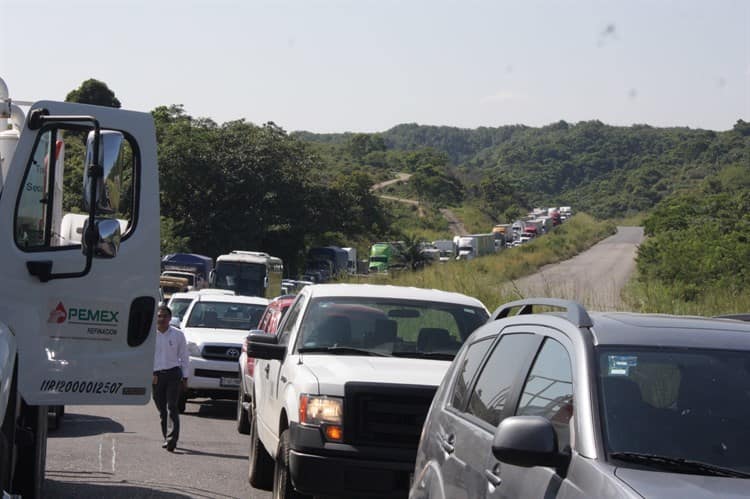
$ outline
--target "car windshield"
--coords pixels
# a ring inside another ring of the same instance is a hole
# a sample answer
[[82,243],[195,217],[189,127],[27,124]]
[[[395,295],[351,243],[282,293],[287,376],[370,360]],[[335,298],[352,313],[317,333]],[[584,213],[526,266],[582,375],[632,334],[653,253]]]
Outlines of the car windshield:
[[451,360],[470,333],[488,319],[485,309],[454,304],[400,299],[339,297],[333,298],[327,297],[312,300],[301,325],[301,332],[297,347],[299,352],[313,351],[326,353],[328,347],[347,348],[354,353],[357,349],[363,354],[392,355],[397,356]]
[[189,306],[193,299],[194,298],[173,298],[170,302],[169,307],[172,313],[173,318],[181,319]]
[[[750,351],[654,348],[646,349],[604,348],[600,346],[598,355],[599,367],[599,385],[606,446],[610,456],[641,464],[673,458],[750,473],[750,432],[747,425],[750,420]],[[628,456],[648,457],[635,461]]]
[[265,305],[259,304],[219,302],[198,302],[193,306],[186,327],[248,330],[256,328],[263,313],[266,307]]

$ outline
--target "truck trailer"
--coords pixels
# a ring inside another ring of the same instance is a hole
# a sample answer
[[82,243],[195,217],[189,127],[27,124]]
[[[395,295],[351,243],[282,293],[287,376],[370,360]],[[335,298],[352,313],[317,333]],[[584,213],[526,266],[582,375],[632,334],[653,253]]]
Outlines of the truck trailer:
[[486,234],[477,234],[462,236],[459,237],[458,242],[458,253],[457,260],[469,260],[474,258],[491,254],[495,252],[495,236],[491,233]]

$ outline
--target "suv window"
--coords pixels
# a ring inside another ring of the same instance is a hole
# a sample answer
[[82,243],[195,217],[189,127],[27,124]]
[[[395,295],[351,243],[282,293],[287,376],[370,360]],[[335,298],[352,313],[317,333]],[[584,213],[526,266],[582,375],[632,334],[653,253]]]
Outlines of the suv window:
[[511,390],[521,371],[527,364],[529,358],[536,350],[539,340],[538,336],[531,334],[505,334],[492,352],[477,380],[471,395],[466,412],[480,418],[494,427],[498,425],[502,418],[504,408]]
[[476,342],[469,345],[460,362],[460,367],[457,368],[458,372],[453,388],[453,392],[450,398],[450,405],[460,410],[464,407],[471,381],[475,374],[481,362],[492,343],[493,337],[489,337]]
[[519,406],[517,411],[517,415],[538,415],[547,418],[555,427],[558,437],[558,448],[562,450],[569,445],[570,441],[569,421],[573,412],[573,389],[570,358],[563,345],[551,338],[547,338],[537,357],[530,373],[524,385]]

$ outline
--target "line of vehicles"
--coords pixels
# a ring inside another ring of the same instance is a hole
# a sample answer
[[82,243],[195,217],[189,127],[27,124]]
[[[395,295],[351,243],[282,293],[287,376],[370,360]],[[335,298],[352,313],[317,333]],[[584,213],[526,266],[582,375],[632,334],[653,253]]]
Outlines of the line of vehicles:
[[[213,361],[214,387],[226,390],[222,396],[237,395],[237,430],[249,435],[248,478],[253,486],[283,498],[330,497],[490,498],[509,497],[747,497],[750,463],[745,423],[750,415],[750,325],[737,320],[590,312],[573,301],[536,298],[505,304],[490,315],[481,302],[461,294],[407,287],[360,284],[308,285],[296,295],[281,296],[269,302],[254,329],[235,332],[230,342],[207,330],[213,341],[190,346],[191,374]],[[207,308],[248,298],[196,292],[188,315],[204,318]],[[182,318],[182,326],[189,331],[191,319]]]
[[[407,267],[406,249],[402,241],[382,241],[372,244],[367,262],[358,260],[356,248],[331,246],[309,248],[306,254],[304,270],[298,279],[284,278],[284,265],[281,259],[260,251],[235,250],[217,257],[215,265],[212,258],[203,255],[183,253],[165,255],[161,261],[160,287],[165,301],[175,292],[213,288],[230,290],[239,295],[258,296],[269,298],[295,291],[308,284],[329,282],[347,274],[381,273]],[[466,260],[488,255],[505,248],[516,246],[532,238],[547,233],[573,214],[570,207],[535,209],[528,216],[513,223],[496,225],[491,233],[466,235],[422,244],[420,250],[426,263]]]

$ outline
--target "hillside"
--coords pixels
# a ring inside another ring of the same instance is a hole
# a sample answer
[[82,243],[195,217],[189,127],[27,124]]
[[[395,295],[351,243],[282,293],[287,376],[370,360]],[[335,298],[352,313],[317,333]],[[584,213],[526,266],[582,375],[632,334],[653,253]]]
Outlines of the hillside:
[[[716,174],[728,166],[747,164],[750,157],[750,125],[740,119],[732,130],[721,132],[683,128],[656,128],[646,125],[615,127],[594,121],[571,124],[562,121],[539,129],[518,125],[493,128],[465,129],[405,124],[371,136],[384,146],[380,151],[368,150],[349,159],[376,172],[395,166],[406,166],[405,171],[414,171],[425,164],[409,165],[407,153],[431,151],[446,160],[432,161],[448,171],[462,183],[466,196],[502,211],[511,205],[572,205],[603,218],[628,215],[648,210],[666,196],[681,189],[693,186],[708,175]],[[324,160],[336,156],[339,161],[356,140],[363,143],[362,134],[315,134],[299,132],[293,136],[318,146]],[[482,185],[497,179],[513,187],[511,198],[500,204],[483,198]]]

